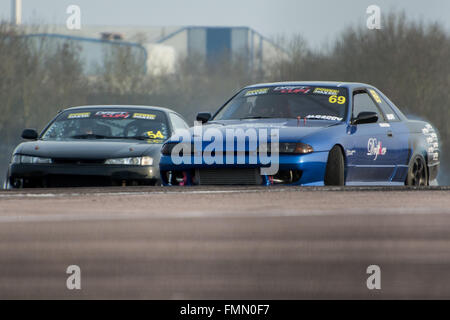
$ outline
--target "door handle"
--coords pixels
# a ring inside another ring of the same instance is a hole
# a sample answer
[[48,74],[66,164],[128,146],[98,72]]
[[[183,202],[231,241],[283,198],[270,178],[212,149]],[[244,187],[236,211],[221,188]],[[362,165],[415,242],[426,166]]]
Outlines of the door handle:
[[393,137],[393,132],[392,131],[388,131],[387,133],[388,137]]

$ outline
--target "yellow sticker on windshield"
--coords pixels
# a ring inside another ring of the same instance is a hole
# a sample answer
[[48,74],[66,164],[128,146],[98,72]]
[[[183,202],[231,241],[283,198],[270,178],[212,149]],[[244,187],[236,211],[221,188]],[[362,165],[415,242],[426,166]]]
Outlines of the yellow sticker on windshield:
[[245,96],[252,96],[257,95],[264,94],[268,93],[269,88],[263,88],[259,89],[256,89],[247,91],[245,94]]
[[149,144],[161,144],[165,141],[162,139],[150,139],[145,141]]
[[140,119],[150,120],[154,120],[156,117],[156,116],[152,114],[138,113],[134,113],[133,116],[133,118]]
[[336,103],[340,104],[344,104],[346,101],[346,100],[345,96],[339,96],[333,95],[329,97],[329,102],[333,104]]
[[67,118],[70,119],[86,118],[90,117],[91,112],[86,112],[82,113],[73,113],[69,114]]
[[324,88],[320,88],[318,87],[314,89],[313,93],[316,94],[332,95],[336,95],[340,92],[339,91],[338,89]]
[[378,104],[381,104],[382,103],[381,99],[378,94],[377,94],[375,90],[371,89],[369,89],[370,92],[372,96]]
[[162,131],[158,131],[155,133],[152,131],[147,131],[146,134],[150,139],[164,139],[164,135],[160,132]]

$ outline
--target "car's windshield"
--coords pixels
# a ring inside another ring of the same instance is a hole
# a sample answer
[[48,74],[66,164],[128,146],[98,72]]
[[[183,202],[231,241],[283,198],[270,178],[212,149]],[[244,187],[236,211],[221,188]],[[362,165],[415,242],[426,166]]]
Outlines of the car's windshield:
[[59,115],[55,121],[49,126],[42,136],[42,140],[60,140],[83,139],[141,139],[150,140],[155,143],[161,143],[168,138],[169,130],[166,115],[162,112],[157,110],[127,109],[114,109],[88,109],[67,111]]
[[224,106],[216,115],[213,120],[257,119],[266,118],[303,118],[323,120],[341,121],[345,118],[347,107],[347,89],[342,87],[302,86],[291,85],[293,86],[272,86],[244,89],[235,97]]

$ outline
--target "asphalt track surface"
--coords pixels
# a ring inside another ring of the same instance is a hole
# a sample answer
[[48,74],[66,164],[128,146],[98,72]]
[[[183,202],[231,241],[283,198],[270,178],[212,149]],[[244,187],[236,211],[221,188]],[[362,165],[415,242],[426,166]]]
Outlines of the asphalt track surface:
[[[413,299],[450,298],[450,188],[435,187],[423,189],[389,188],[306,188],[266,187],[243,188],[151,187],[125,188],[0,191],[0,299],[85,299],[117,298],[158,299],[318,299],[346,298],[355,299]],[[81,290],[67,290],[66,285],[66,267],[77,264],[81,269]],[[368,265],[378,265],[381,269],[381,290],[369,290],[366,285]]]

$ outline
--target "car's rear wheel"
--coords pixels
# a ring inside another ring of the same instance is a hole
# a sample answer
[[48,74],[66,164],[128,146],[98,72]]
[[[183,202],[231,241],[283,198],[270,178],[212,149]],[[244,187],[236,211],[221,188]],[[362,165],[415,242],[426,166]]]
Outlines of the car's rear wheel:
[[428,173],[426,163],[424,158],[420,155],[415,155],[411,160],[409,166],[407,178],[405,184],[409,186],[428,186]]
[[344,162],[344,158],[340,146],[334,146],[330,151],[328,157],[324,181],[324,185],[337,186],[343,186],[345,183],[344,169],[345,165]]

